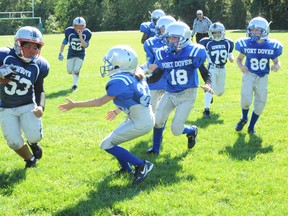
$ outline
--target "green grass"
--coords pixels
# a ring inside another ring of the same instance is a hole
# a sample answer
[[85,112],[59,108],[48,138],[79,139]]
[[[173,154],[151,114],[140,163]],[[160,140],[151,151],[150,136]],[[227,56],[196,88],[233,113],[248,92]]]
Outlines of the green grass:
[[[198,142],[193,150],[187,151],[186,136],[174,137],[170,130],[171,117],[164,135],[162,152],[158,157],[146,155],[145,151],[151,144],[151,133],[122,145],[138,156],[154,162],[156,167],[140,185],[132,186],[133,176],[114,177],[110,174],[118,168],[117,160],[98,147],[102,139],[124,120],[123,113],[111,122],[105,120],[106,112],[115,107],[111,104],[98,108],[84,108],[62,113],[57,109],[58,105],[65,102],[65,96],[78,101],[102,96],[105,92],[105,85],[108,79],[100,76],[99,69],[104,54],[111,46],[119,44],[129,44],[138,52],[140,63],[144,63],[145,56],[140,40],[141,36],[140,32],[107,32],[103,33],[94,33],[87,53],[87,57],[82,68],[78,91],[70,93],[73,78],[66,73],[66,62],[60,62],[57,58],[63,35],[44,35],[45,43],[42,54],[51,64],[50,74],[45,81],[47,100],[45,114],[43,118],[44,130],[44,137],[41,143],[44,151],[44,156],[39,162],[37,168],[24,170],[24,161],[8,148],[2,135],[0,138],[0,215],[131,215],[135,216],[142,215],[251,215],[288,215],[287,205],[288,201],[287,122],[288,117],[286,88],[287,80],[287,32],[270,33],[270,37],[280,40],[284,47],[284,53],[280,58],[283,67],[276,73],[272,72],[269,76],[269,93],[267,105],[256,126],[257,135],[249,136],[244,128],[242,133],[235,132],[234,127],[241,115],[240,102],[241,74],[235,63],[227,63],[227,83],[224,95],[220,97],[214,97],[214,102],[211,107],[212,119],[203,119],[204,93],[199,88],[197,100],[186,124],[196,124],[199,128]],[[14,42],[11,35],[0,39],[0,46],[10,45]],[[234,40],[245,36],[244,32],[228,32],[227,36]]]

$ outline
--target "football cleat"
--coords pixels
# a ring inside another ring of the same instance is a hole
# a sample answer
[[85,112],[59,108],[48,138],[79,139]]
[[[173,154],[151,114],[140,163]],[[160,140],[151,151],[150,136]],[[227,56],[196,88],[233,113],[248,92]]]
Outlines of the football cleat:
[[145,152],[148,154],[160,155],[159,154],[159,152],[155,151],[152,146],[151,148],[150,148]]
[[194,132],[191,134],[187,134],[188,142],[188,149],[192,149],[195,145],[196,144],[196,140],[198,132],[198,128],[197,127],[193,125],[192,128],[194,128]]
[[251,134],[255,134],[256,133],[254,129],[255,128],[249,128],[248,126],[248,133]]
[[78,86],[77,85],[73,85],[71,88],[71,90],[76,91],[74,90],[78,90]]
[[28,142],[28,144],[30,148],[31,149],[33,154],[36,159],[41,159],[42,157],[42,149],[40,145],[38,144],[40,143],[36,143],[32,144]]
[[34,157],[33,157],[29,160],[25,160],[26,163],[25,168],[29,168],[36,167],[37,163],[37,159]]
[[128,170],[121,168],[120,170],[113,172],[113,175],[118,175],[131,174],[129,173],[134,174],[135,172],[133,169],[129,170]]
[[211,116],[210,117],[210,112],[209,108],[205,108],[203,112],[203,117],[210,118]]
[[150,162],[145,160],[145,163],[139,166],[135,169],[135,175],[134,173],[135,178],[133,182],[133,184],[137,184],[141,182],[153,168],[154,166],[154,164]]
[[245,120],[241,118],[237,124],[236,123],[235,130],[237,131],[241,131],[246,123],[247,123],[247,120]]

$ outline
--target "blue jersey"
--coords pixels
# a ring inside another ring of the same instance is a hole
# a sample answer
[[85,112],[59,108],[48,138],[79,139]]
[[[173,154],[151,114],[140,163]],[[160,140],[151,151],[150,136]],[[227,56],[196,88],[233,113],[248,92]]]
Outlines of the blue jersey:
[[16,75],[15,79],[14,79],[9,82],[5,84],[0,84],[0,107],[7,108],[19,107],[20,106],[32,103],[35,103],[35,99],[34,84],[38,81],[45,78],[48,74],[50,66],[47,61],[43,57],[39,57],[30,63],[25,63],[15,54],[15,50],[11,48],[0,48],[0,65],[14,65],[16,69]]
[[[78,34],[72,26],[66,28],[64,33],[65,35],[65,37],[62,43],[66,45],[69,43],[68,53],[67,55],[67,59],[78,57],[84,60],[85,56],[85,49],[82,45]],[[89,40],[91,39],[92,35],[91,31],[87,28],[85,28],[82,33],[84,41],[89,45]]]
[[263,77],[264,75],[269,73],[270,69],[270,59],[272,60],[278,57],[282,54],[282,49],[283,49],[282,45],[279,41],[272,39],[265,40],[264,42],[260,44],[255,41],[251,41],[250,37],[244,39],[240,39],[236,41],[235,49],[241,53],[246,56],[245,66],[247,66],[250,72],[253,73],[257,74],[258,76]]
[[166,41],[161,37],[155,37],[157,36],[150,38],[145,41],[144,46],[144,51],[146,52],[146,56],[148,59],[148,65],[150,64],[154,64],[155,62],[155,58],[156,50],[166,45]]
[[205,61],[206,57],[206,53],[205,49],[202,45],[196,44],[190,44],[180,50],[176,53],[172,52],[168,50],[167,45],[157,50],[156,55],[156,62],[158,66],[161,70],[166,71],[169,73],[167,77],[166,82],[165,91],[170,92],[179,92],[184,90],[188,88],[197,88],[199,83],[197,70]]
[[233,41],[227,38],[223,39],[225,40],[215,41],[207,37],[206,37],[202,39],[201,39],[199,43],[203,45],[206,48],[208,60],[209,63],[212,64],[222,67],[227,63],[228,55],[228,54],[233,52],[234,46],[234,45]]
[[[163,38],[155,36],[146,40],[144,44],[144,49],[146,53],[146,56],[148,59],[147,65],[153,64],[155,63],[155,59],[156,51],[157,50],[162,47],[166,45],[166,41]],[[167,73],[164,73],[160,79],[160,80],[154,83],[149,84],[150,91],[151,90],[165,90],[165,86],[166,82]]]
[[148,35],[148,38],[155,36],[156,34],[155,26],[153,22],[143,22],[140,26],[140,32],[144,32],[143,33]]
[[142,104],[144,106],[148,107],[150,102],[150,97],[151,99],[150,93],[147,82],[145,80],[139,81],[132,74],[128,72],[121,72],[123,73],[118,73],[112,76],[108,82],[106,86],[107,95],[115,97],[113,101],[116,106],[122,110],[127,114],[129,114],[129,110],[131,106],[138,104]]

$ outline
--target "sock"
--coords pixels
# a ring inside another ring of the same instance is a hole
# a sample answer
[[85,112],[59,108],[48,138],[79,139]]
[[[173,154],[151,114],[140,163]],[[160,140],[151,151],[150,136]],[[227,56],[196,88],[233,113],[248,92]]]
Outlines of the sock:
[[74,85],[77,85],[78,84],[79,76],[79,75],[74,74],[73,77],[73,81]]
[[183,134],[191,134],[195,132],[195,129],[190,126],[186,125],[184,125],[184,129],[182,133]]
[[212,98],[212,94],[208,92],[205,92],[204,101],[204,108],[210,108],[210,106]]
[[248,115],[249,109],[244,110],[246,109],[242,109],[242,119],[247,120],[248,120]]
[[122,169],[127,170],[130,172],[132,171],[132,169],[129,163],[125,161],[121,160],[117,158],[118,161],[121,166]]
[[162,143],[164,128],[165,130],[166,121],[165,124],[162,128],[155,128],[154,126],[153,133],[153,147],[152,147],[155,152],[159,152],[160,151],[160,147]]
[[144,161],[138,158],[131,153],[127,150],[119,146],[113,146],[112,148],[108,149],[106,149],[106,151],[116,157],[118,161],[128,162],[129,163],[135,166],[138,166],[144,163]]
[[254,110],[251,117],[250,123],[248,127],[248,128],[253,129],[254,129],[254,127],[259,117],[259,115],[256,115],[254,112]]

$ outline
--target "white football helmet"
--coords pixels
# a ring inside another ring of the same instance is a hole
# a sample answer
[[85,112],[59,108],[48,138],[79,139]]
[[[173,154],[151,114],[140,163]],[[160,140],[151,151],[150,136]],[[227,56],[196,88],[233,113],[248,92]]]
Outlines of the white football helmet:
[[[20,28],[16,33],[14,39],[14,46],[15,52],[19,58],[26,63],[28,63],[39,57],[41,49],[44,44],[42,35],[40,31],[37,28],[29,26],[27,26]],[[23,45],[27,43],[33,43],[37,45],[37,49],[25,48]]]
[[[254,17],[249,23],[246,31],[247,37],[250,37],[252,41],[256,41],[260,39],[268,39],[268,36],[270,32],[270,28],[269,24],[266,19],[265,19],[261,17]],[[251,29],[255,29],[253,28],[260,30],[261,32],[260,36],[258,35],[254,35],[251,31]]]
[[153,22],[156,26],[156,23],[159,19],[160,17],[165,16],[165,12],[163,10],[159,9],[155,10],[151,13],[151,22]]
[[161,29],[165,29],[163,30],[165,31],[168,25],[174,22],[176,22],[175,18],[171,16],[168,15],[166,16],[167,15],[160,17],[156,24],[155,29],[156,27],[156,33],[159,37],[160,36],[162,35],[161,30]]
[[104,64],[103,66],[100,66],[100,72],[103,77],[108,75],[111,76],[117,73],[126,72],[134,73],[137,67],[138,63],[138,58],[136,53],[131,47],[124,45],[119,45],[111,48],[103,58]]
[[73,21],[73,26],[76,31],[80,31],[79,30],[83,31],[86,26],[86,22],[84,18],[82,17],[76,17]]
[[[179,50],[180,49],[187,46],[187,45],[191,44],[191,31],[189,26],[185,23],[181,21],[177,21],[168,25],[165,32],[165,35],[167,42],[168,49],[171,51]],[[171,36],[178,37],[179,39],[177,43],[173,42],[169,42],[169,37]]]
[[215,22],[217,23],[213,23],[209,28],[208,34],[211,39],[217,41],[224,40],[225,36],[225,28],[223,24],[219,22]]

